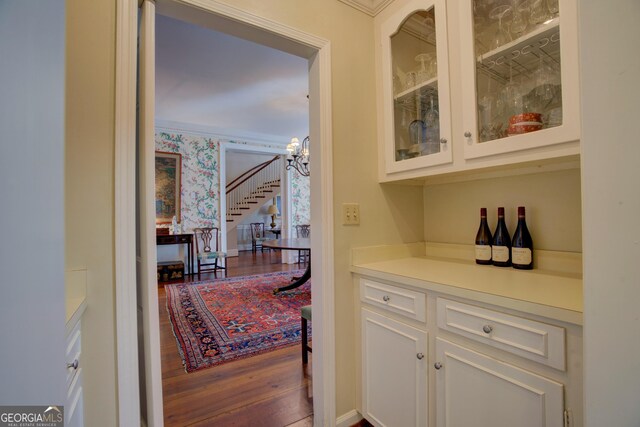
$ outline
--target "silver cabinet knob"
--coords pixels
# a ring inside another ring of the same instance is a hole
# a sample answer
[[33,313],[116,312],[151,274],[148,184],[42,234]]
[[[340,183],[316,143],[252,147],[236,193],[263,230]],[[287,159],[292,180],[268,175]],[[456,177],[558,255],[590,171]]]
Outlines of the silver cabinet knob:
[[388,302],[390,299],[390,297],[386,295],[383,296],[383,301]]
[[465,137],[467,138],[471,138],[472,135],[470,131],[466,131],[464,134]]
[[422,360],[424,358],[424,354],[422,353],[417,353],[417,359]]
[[78,359],[73,359],[75,360],[71,363],[67,363],[67,369],[71,369],[71,368],[75,370],[78,368],[79,364],[79,363]]
[[492,326],[488,325],[484,325],[483,328],[482,327],[484,333],[489,334],[491,333],[493,329]]
[[436,362],[435,364],[434,362],[434,367],[436,370],[440,370],[443,366],[441,362]]
[[445,138],[441,138],[440,141],[441,144],[447,144],[448,140]]

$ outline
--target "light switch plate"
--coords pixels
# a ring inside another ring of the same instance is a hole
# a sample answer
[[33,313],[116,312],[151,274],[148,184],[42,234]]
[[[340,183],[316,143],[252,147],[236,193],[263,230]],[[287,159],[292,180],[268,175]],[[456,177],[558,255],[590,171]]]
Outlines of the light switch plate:
[[359,204],[357,203],[344,203],[342,206],[342,221],[343,225],[359,225],[360,221],[360,217]]

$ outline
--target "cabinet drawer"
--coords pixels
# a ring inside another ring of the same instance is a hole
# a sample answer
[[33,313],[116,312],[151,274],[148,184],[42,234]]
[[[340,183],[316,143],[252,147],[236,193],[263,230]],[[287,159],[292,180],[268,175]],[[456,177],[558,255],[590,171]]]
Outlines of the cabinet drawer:
[[360,279],[360,301],[376,306],[384,308],[390,311],[418,321],[426,322],[426,313],[425,294],[418,292],[405,289],[391,285],[381,283],[366,279]]
[[514,354],[561,370],[565,370],[565,332],[563,328],[511,315],[442,298],[437,298],[437,324],[440,329],[446,330],[509,352]]
[[[69,364],[73,364],[76,359],[80,363],[81,349],[81,333],[80,322],[78,322],[69,334],[66,339],[65,363]],[[66,387],[69,388],[73,379],[76,374],[77,370],[72,367],[67,367],[66,380]]]

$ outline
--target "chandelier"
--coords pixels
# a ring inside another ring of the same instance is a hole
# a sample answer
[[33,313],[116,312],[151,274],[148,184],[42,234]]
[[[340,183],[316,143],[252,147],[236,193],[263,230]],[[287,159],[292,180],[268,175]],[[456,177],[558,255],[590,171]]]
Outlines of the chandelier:
[[290,143],[286,146],[288,152],[286,170],[294,169],[303,176],[310,176],[309,164],[310,160],[309,149],[309,135],[303,139],[302,143],[301,145],[297,137],[292,138]]

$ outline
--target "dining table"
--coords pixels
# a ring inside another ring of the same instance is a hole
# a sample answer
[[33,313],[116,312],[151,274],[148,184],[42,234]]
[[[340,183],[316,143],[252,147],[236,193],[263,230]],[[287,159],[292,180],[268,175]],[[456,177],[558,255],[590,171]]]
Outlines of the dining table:
[[[274,249],[287,250],[304,250],[310,253],[311,249],[311,242],[310,238],[283,238],[279,239],[267,240],[262,243],[263,247]],[[280,288],[276,288],[272,291],[275,294],[279,292],[285,291],[297,288],[307,282],[311,276],[311,258],[309,255],[309,261],[305,271],[302,276],[298,277],[289,285]]]

